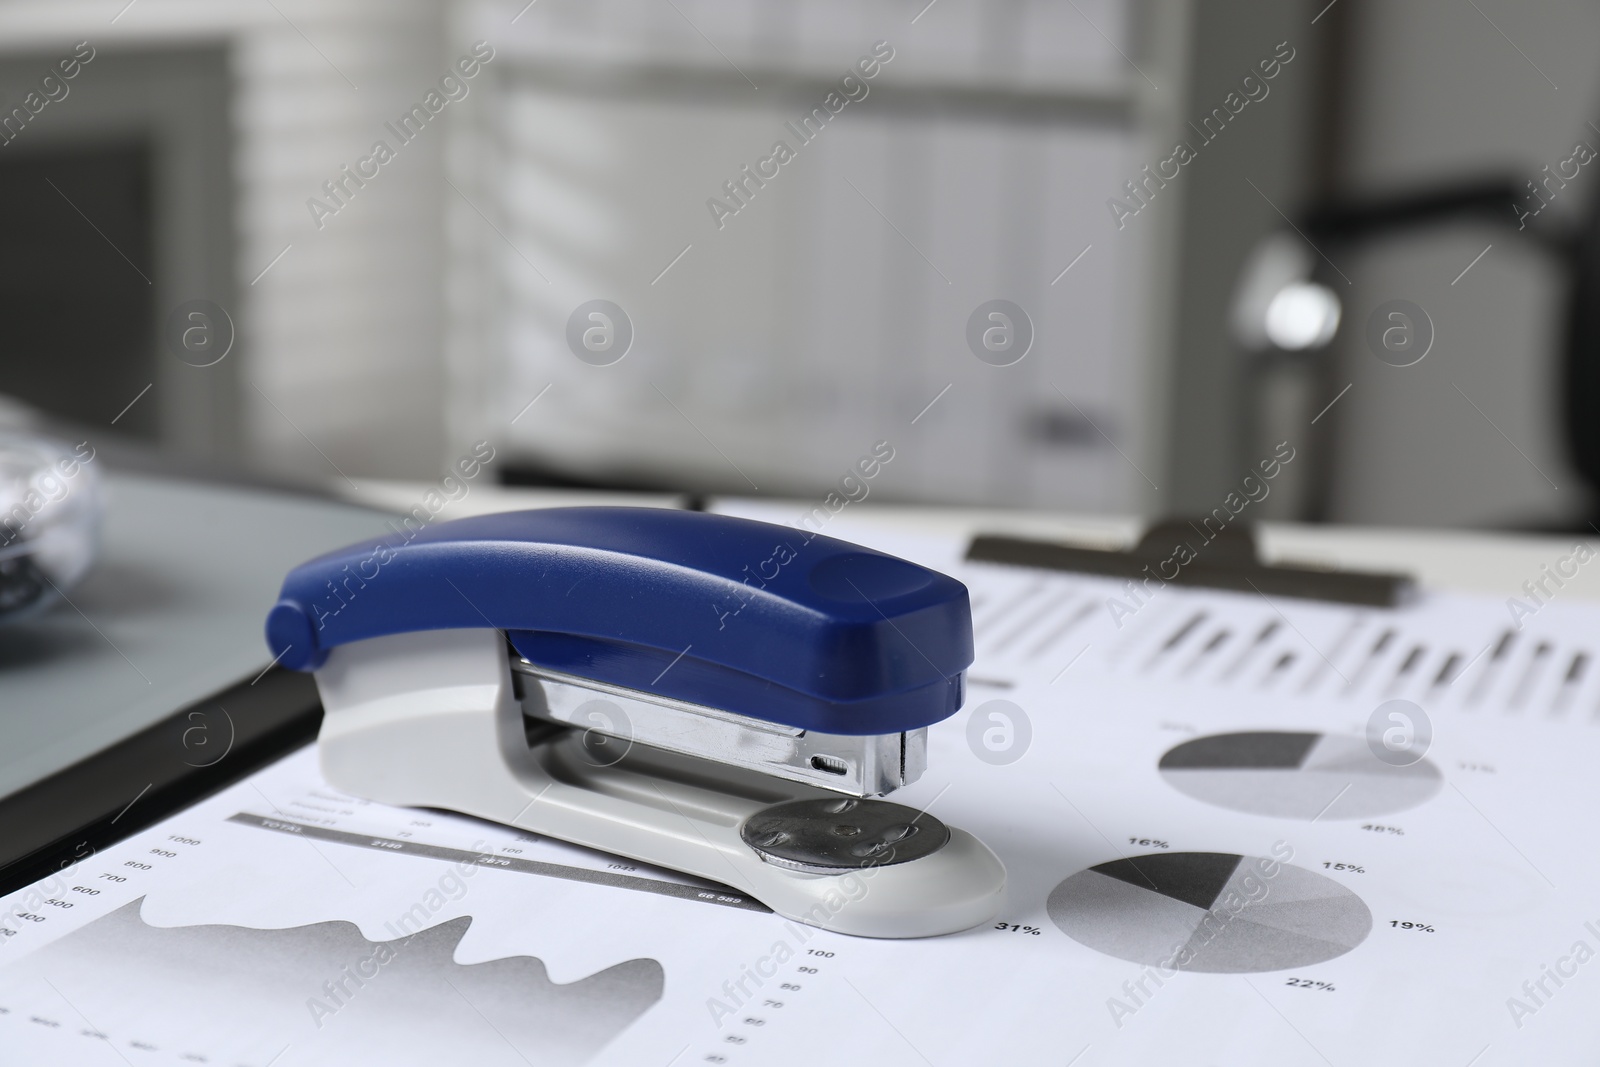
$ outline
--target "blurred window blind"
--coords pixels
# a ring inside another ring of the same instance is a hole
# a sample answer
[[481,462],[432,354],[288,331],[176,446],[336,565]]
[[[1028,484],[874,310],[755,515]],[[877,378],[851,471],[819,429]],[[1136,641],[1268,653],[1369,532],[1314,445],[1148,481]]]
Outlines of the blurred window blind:
[[[898,499],[1133,509],[1144,486],[1117,448],[1138,454],[1142,337],[1141,235],[1107,230],[1105,202],[1136,172],[1142,154],[1127,4],[1113,0],[905,3],[898,0],[771,2],[605,0],[586,5],[467,4],[461,35],[496,39],[501,92],[456,133],[461,151],[452,151],[452,429],[509,443],[512,455],[534,466],[591,478],[664,481],[717,491],[821,493],[878,439],[890,441],[896,457],[873,488]],[[1033,324],[1032,351],[1014,366],[988,366],[968,350],[967,321],[979,304],[998,298],[1019,304]],[[567,347],[568,316],[590,299],[609,299],[625,310],[635,332],[627,357],[608,367],[583,363]],[[880,40],[894,55],[809,142],[799,124]],[[745,179],[743,207],[718,219],[706,201],[736,205],[725,189],[783,140],[796,155],[760,187]]]

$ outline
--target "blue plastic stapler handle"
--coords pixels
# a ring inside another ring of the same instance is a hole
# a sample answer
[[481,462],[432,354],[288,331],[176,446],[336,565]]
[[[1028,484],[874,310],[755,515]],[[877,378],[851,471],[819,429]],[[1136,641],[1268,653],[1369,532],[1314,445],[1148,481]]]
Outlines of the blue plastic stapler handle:
[[362,542],[309,561],[290,572],[266,623],[267,641],[278,661],[291,668],[314,671],[339,644],[403,632],[491,627],[504,631],[523,658],[548,669],[809,730],[856,736],[918,729],[956,713],[962,701],[964,672],[974,657],[967,587],[951,577],[892,556],[799,529],[707,513],[644,508],[584,507],[502,513],[400,530],[386,540]]

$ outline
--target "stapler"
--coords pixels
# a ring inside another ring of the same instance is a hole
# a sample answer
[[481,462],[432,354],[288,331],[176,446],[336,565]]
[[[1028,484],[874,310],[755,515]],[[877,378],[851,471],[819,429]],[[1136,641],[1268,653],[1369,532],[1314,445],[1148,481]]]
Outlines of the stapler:
[[322,770],[333,787],[381,803],[453,810],[733,886],[787,917],[842,933],[881,937],[921,937],[965,929],[994,917],[1004,885],[1004,867],[980,840],[924,811],[877,798],[916,780],[925,769],[927,727],[957,712],[974,649],[967,589],[948,576],[892,556],[802,530],[720,515],[644,508],[580,507],[501,513],[429,525],[389,541],[358,543],[291,570],[265,627],[275,661],[314,674],[326,715],[318,738]]

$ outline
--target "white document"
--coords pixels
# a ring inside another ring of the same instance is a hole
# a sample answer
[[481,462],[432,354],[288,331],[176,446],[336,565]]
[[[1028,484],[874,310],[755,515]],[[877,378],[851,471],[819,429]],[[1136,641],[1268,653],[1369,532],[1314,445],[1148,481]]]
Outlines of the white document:
[[1599,894],[1600,609],[1555,601],[1514,623],[1503,601],[1435,594],[1394,612],[1167,587],[1141,599],[1112,581],[966,562],[956,540],[883,534],[876,545],[950,572],[970,585],[979,651],[963,712],[931,729],[928,774],[891,798],[979,835],[1008,867],[1007,903],[992,924],[947,937],[895,942],[834,935],[780,919],[733,890],[453,815],[370,804],[328,790],[305,750],[0,904],[0,1064],[387,1064],[1072,1064],[1322,1065],[1590,1063],[1600,1042]]

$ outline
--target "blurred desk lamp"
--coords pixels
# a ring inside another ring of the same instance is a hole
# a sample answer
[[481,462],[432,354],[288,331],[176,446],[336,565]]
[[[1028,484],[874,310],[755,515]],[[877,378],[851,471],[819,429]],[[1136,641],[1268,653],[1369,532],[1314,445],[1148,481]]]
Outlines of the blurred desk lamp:
[[[1309,372],[1308,362],[1334,339],[1344,316],[1337,287],[1326,284],[1327,265],[1317,251],[1390,236],[1407,230],[1468,220],[1503,226],[1551,254],[1569,278],[1564,351],[1564,433],[1571,460],[1590,484],[1600,483],[1600,422],[1592,414],[1600,408],[1600,362],[1593,357],[1600,344],[1600,212],[1593,204],[1575,226],[1527,225],[1523,193],[1511,179],[1488,179],[1468,184],[1420,190],[1358,202],[1327,204],[1304,215],[1294,229],[1278,229],[1262,240],[1247,258],[1236,287],[1231,319],[1235,340],[1252,356],[1251,379],[1258,383],[1285,365]],[[1325,519],[1330,481],[1325,457],[1314,455],[1305,519]]]

